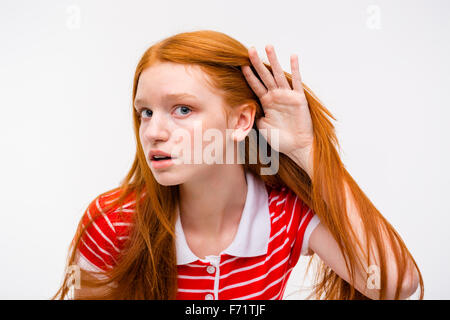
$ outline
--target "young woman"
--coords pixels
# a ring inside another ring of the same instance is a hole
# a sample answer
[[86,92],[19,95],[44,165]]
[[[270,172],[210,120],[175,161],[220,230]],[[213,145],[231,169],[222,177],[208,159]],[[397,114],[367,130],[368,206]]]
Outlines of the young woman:
[[[248,49],[238,41],[222,33],[203,30],[177,34],[154,44],[142,56],[135,73],[133,92],[133,120],[137,146],[134,163],[121,185],[96,197],[88,206],[69,249],[68,269],[81,268],[81,285],[75,286],[74,299],[282,299],[289,275],[302,254],[313,258],[317,256],[321,263],[317,271],[312,296],[317,299],[404,299],[412,295],[420,283],[423,300],[423,281],[419,268],[399,235],[365,195],[345,169],[336,150],[339,146],[333,126],[326,116],[334,118],[301,80],[297,55],[291,55],[291,74],[283,72],[272,46],[265,47],[270,64],[262,63],[254,48]],[[67,299],[73,275],[67,271],[63,284],[53,298]],[[272,164],[277,163],[275,172],[268,174],[269,164],[261,158],[261,148],[267,143]],[[211,140],[210,132],[215,136],[213,153],[204,143]],[[214,163],[196,157],[214,153]],[[256,161],[250,161],[255,153]]]

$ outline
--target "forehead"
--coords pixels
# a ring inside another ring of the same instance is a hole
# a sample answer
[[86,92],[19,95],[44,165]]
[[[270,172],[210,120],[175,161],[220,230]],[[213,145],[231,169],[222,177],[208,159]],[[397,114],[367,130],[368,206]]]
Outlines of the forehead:
[[139,78],[136,96],[136,100],[148,100],[149,98],[156,99],[172,94],[185,93],[204,99],[212,98],[217,95],[209,84],[206,74],[201,70],[199,66],[178,64],[169,62],[158,62],[142,72]]

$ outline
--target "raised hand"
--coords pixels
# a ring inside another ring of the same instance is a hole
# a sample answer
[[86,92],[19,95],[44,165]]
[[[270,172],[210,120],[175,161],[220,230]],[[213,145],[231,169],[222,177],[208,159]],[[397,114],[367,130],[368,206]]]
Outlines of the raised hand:
[[[292,75],[292,89],[286,77],[283,70],[279,63],[274,49],[272,45],[267,45],[265,48],[273,74],[266,67],[260,59],[255,48],[251,47],[248,52],[250,60],[262,81],[259,80],[248,65],[242,66],[242,71],[249,85],[258,97],[263,108],[265,116],[256,121],[257,129],[279,130],[279,147],[277,151],[289,155],[305,151],[310,151],[313,141],[313,128],[308,103],[305,96],[300,75],[298,59],[297,55],[293,54],[290,59]],[[260,131],[269,144],[271,135]]]

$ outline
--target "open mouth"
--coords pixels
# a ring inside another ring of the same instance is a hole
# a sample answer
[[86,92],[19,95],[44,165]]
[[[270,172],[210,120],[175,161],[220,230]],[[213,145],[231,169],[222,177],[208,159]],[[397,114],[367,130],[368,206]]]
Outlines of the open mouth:
[[153,156],[152,159],[152,161],[161,161],[173,159],[171,157],[159,156]]

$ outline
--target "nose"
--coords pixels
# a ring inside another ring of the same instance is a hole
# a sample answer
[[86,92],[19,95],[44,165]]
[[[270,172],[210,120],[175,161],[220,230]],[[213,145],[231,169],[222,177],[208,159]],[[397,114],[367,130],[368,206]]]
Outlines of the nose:
[[143,131],[143,135],[147,141],[148,141],[152,144],[156,144],[159,141],[167,141],[169,137],[169,132],[167,124],[168,124],[167,119],[164,118],[164,114],[157,112],[153,112],[152,116],[149,122],[144,125]]

